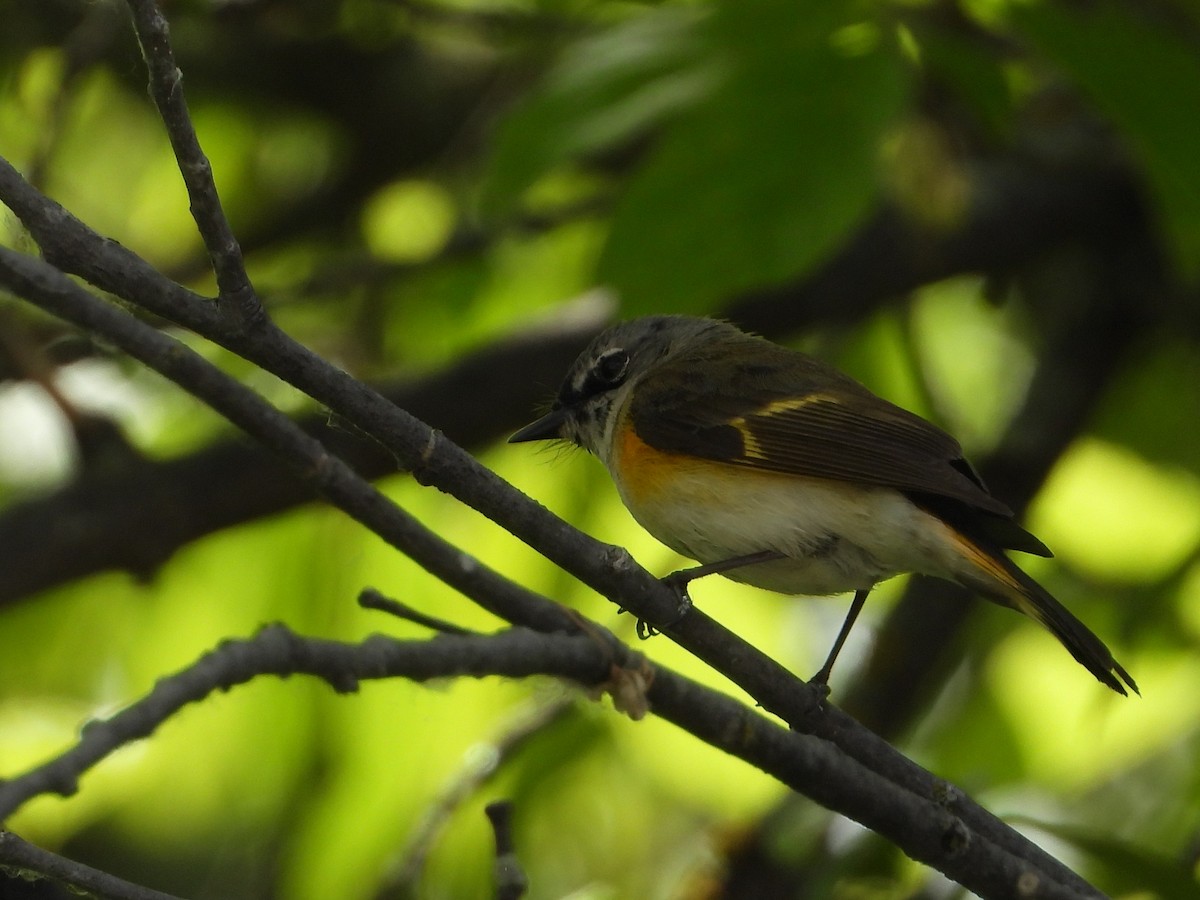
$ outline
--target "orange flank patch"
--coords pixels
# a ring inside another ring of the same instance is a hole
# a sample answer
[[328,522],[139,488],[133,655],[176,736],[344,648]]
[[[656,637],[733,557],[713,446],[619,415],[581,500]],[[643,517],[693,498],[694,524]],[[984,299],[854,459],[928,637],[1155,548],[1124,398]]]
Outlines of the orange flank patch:
[[[694,496],[698,485],[713,491],[727,488],[728,480],[744,476],[729,465],[684,454],[661,451],[649,445],[637,435],[634,429],[624,422],[619,425],[618,446],[614,461],[623,491],[631,503],[638,504],[652,500],[656,494],[666,490],[685,490],[697,500],[702,498]],[[687,488],[678,483],[682,480],[686,480]]]
[[618,449],[614,460],[622,487],[627,494],[639,501],[667,487],[673,479],[679,475],[681,467],[693,464],[695,460],[684,455],[660,451],[644,442],[637,434],[634,428],[626,422],[619,423]]
[[670,491],[696,503],[711,502],[719,503],[730,495],[734,495],[750,481],[796,482],[799,478],[780,473],[751,470],[733,464],[710,460],[685,454],[662,451],[649,445],[639,437],[627,421],[619,423],[613,460],[621,488],[629,503],[639,506],[653,500],[664,491]]

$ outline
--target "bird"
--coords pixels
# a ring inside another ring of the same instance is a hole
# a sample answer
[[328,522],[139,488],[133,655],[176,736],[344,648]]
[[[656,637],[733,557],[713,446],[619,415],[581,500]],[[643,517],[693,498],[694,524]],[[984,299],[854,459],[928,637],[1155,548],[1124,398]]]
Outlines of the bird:
[[902,573],[920,573],[952,581],[995,603],[1015,609],[1045,626],[1100,683],[1123,695],[1139,687],[1100,639],[1005,553],[1006,549],[1051,557],[1045,544],[1015,521],[1013,511],[990,492],[954,437],[921,417],[883,399],[832,365],[713,318],[654,314],[618,323],[599,334],[570,367],[548,412],[508,438],[513,443],[541,440],[565,441],[595,455],[607,469],[632,517],[661,543],[702,565],[679,572],[678,584],[714,572],[735,581],[792,596],[823,596],[854,592],[850,610],[827,659],[811,681],[827,686],[833,664],[870,592],[880,582]]

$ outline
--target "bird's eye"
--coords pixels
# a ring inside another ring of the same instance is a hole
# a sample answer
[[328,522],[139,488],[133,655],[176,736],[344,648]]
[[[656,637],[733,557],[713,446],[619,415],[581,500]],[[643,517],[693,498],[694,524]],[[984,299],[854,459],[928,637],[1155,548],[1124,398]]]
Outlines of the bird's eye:
[[594,364],[593,371],[596,380],[607,386],[614,386],[620,383],[625,377],[630,360],[629,354],[621,348],[615,348],[606,351],[599,356]]

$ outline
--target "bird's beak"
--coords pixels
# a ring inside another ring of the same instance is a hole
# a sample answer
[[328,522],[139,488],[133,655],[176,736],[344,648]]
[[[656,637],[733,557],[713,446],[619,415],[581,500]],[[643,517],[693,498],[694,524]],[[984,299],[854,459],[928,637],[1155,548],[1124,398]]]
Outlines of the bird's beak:
[[561,429],[568,416],[568,410],[564,408],[558,408],[550,412],[516,432],[508,439],[508,443],[514,443],[562,438]]

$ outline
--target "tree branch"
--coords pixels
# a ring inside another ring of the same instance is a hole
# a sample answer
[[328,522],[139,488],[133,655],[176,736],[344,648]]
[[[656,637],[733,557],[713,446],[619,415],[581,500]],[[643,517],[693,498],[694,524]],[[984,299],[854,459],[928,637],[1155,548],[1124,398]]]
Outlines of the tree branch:
[[400,676],[416,681],[455,676],[488,676],[523,677],[536,674],[554,675],[587,685],[596,684],[608,677],[612,658],[606,645],[587,635],[546,635],[524,629],[513,629],[486,636],[442,635],[430,640],[402,641],[377,635],[355,644],[299,636],[282,625],[272,625],[247,640],[228,640],[178,673],[160,679],[148,695],[109,718],[86,723],[78,743],[63,754],[23,774],[0,783],[0,822],[31,798],[48,792],[67,797],[76,793],[80,777],[122,745],[145,738],[183,707],[262,675],[289,676],[303,673],[323,679],[338,693],[356,692],[360,681]]
[[[956,817],[972,835],[969,854],[956,844],[947,847],[931,813],[943,797],[960,795],[833,708],[819,708],[817,693],[696,609],[668,634],[748,689],[764,707],[777,711],[805,733],[783,732],[804,750],[800,759],[782,767],[778,744],[749,732],[741,704],[668,678],[655,678],[649,693],[653,711],[773,774],[817,800],[883,833],[909,853],[986,896],[1005,896],[1023,871],[1038,871],[1039,882],[1088,895],[1089,886],[1066,868],[981,809],[964,800]],[[0,282],[43,308],[99,334],[196,395],[296,465],[331,500],[435,574],[504,617],[514,621],[536,621],[541,631],[575,630],[579,620],[558,607],[508,582],[421,527],[267,403],[167,336],[98,300],[45,264],[0,247]],[[482,480],[484,496],[499,504],[502,496],[515,494],[517,515],[525,530],[542,535],[547,549],[590,576],[607,596],[620,598],[621,605],[655,622],[674,615],[675,593],[636,565],[625,551],[601,545],[550,515],[431,431],[430,443],[416,460],[467,495]],[[75,784],[51,767],[44,781],[57,790],[71,791]],[[369,417],[353,416],[356,426],[370,425]],[[833,777],[840,766],[850,767],[845,778]],[[924,826],[915,829],[909,815],[919,815]],[[603,630],[589,625],[587,631],[598,636]],[[368,399],[379,396],[358,385]],[[978,853],[991,862],[982,868]]]
[[[228,640],[176,674],[160,679],[148,695],[110,718],[85,725],[78,743],[60,756],[0,785],[0,820],[34,796],[49,792],[66,796],[76,792],[80,776],[122,745],[146,737],[184,706],[266,674],[281,677],[306,673],[323,679],[339,692],[355,691],[360,680],[399,676],[419,680],[457,675],[518,677],[544,673],[591,685],[606,677],[613,660],[610,647],[589,635],[541,635],[520,628],[489,636],[441,636],[428,641],[400,641],[376,635],[356,645],[298,636],[283,626],[274,624],[248,640]],[[893,838],[913,858],[930,863],[984,897],[1077,900],[1102,896],[1076,877],[1064,880],[1058,873],[970,828],[964,816],[974,805],[962,794],[945,784],[939,792],[925,797],[900,787],[848,757],[826,741],[786,729],[728,697],[660,667],[655,671],[649,694],[656,713],[706,741],[758,767],[813,799]]]

